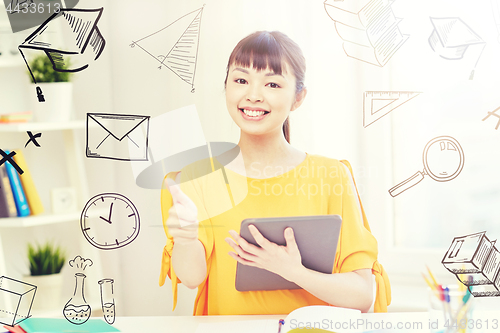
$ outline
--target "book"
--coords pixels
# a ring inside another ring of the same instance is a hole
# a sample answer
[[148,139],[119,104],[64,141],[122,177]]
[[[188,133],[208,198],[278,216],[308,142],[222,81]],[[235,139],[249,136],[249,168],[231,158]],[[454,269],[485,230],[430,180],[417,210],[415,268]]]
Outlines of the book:
[[391,8],[392,7],[387,7],[377,20],[371,24],[365,29],[359,29],[351,27],[340,22],[335,22],[336,31],[343,40],[366,46],[376,47],[379,42],[386,33],[386,32],[395,28],[402,19],[396,18]]
[[334,332],[338,333],[345,332],[361,332],[363,328],[361,324],[361,311],[357,310],[331,306],[316,305],[299,308],[293,311],[282,321],[282,326],[280,325],[280,333],[323,332]]
[[[484,231],[477,233],[459,237],[455,237],[449,249],[443,258],[442,263],[450,272],[454,273],[461,283],[468,287],[472,295],[476,297],[491,296],[500,296],[500,252],[495,245],[496,241],[490,241],[486,236]],[[477,288],[470,288],[473,286],[481,286]]]
[[20,168],[24,171],[22,175],[19,175],[25,194],[28,204],[30,210],[32,215],[37,215],[44,212],[44,208],[37,190],[23,154],[21,150],[19,150],[14,157],[14,161],[18,164]]
[[357,29],[363,29],[373,22],[384,8],[391,5],[392,1],[390,0],[348,0],[344,1],[334,0],[325,0],[324,5],[326,11],[332,20]]
[[[7,172],[15,202],[17,211],[17,216],[22,217],[30,215],[30,211],[29,207],[17,170],[11,165],[9,161],[3,163],[6,167]],[[10,151],[6,150],[5,151],[6,154],[10,154]]]
[[1,164],[0,167],[0,217],[17,217],[17,211],[12,191],[6,169],[5,165]]
[[32,118],[32,113],[30,112],[19,112],[21,113],[16,113],[0,114],[0,123],[14,123],[27,122],[31,120]]
[[382,67],[387,63],[392,56],[404,43],[408,39],[409,35],[402,35],[397,26],[386,33],[377,45],[376,47],[363,46],[349,41],[344,41],[343,46],[345,53],[350,57]]
[[392,10],[392,0],[354,0],[350,1],[334,0],[326,0],[324,4],[327,12],[330,17],[335,23],[335,28],[339,36],[344,40],[343,47],[346,54],[351,57],[381,67],[385,65],[392,56],[403,44],[408,39],[409,35],[403,35],[399,29],[399,23],[402,19],[396,17]]

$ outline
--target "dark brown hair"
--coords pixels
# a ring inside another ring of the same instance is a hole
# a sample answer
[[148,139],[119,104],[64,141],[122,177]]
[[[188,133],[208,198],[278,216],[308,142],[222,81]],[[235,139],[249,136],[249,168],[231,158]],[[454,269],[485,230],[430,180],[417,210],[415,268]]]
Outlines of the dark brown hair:
[[[233,64],[245,67],[251,66],[257,71],[269,68],[276,74],[282,74],[285,63],[288,63],[296,79],[296,94],[300,93],[304,88],[305,71],[306,67],[305,63],[305,59],[300,48],[296,43],[283,33],[276,31],[257,31],[242,39],[235,47],[230,56],[228,63],[225,84],[227,83],[227,79],[229,67]],[[288,116],[283,125],[283,132],[286,140],[290,143],[290,130],[289,119]]]

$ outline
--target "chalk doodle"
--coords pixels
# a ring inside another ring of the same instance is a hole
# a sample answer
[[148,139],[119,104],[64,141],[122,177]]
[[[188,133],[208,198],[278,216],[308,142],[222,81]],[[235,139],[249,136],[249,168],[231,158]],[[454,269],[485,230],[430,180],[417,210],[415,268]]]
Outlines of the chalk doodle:
[[109,278],[98,281],[99,287],[100,285],[101,304],[104,318],[107,323],[111,325],[114,323],[116,315],[115,308],[114,292],[113,290],[114,280]]
[[83,272],[88,267],[92,266],[93,262],[89,259],[85,259],[78,255],[74,259],[69,261],[70,266],[78,270],[78,273],[75,274],[75,287],[73,295],[65,305],[63,311],[64,317],[71,323],[78,325],[85,323],[90,318],[91,312],[91,308],[85,299],[84,292],[84,283],[86,276]]
[[36,286],[4,276],[0,276],[0,294],[3,300],[0,304],[0,323],[11,326],[13,326],[31,317],[30,313],[37,288]]
[[[144,51],[159,63],[158,69],[165,67],[169,69],[183,81],[190,85],[192,89],[191,92],[195,92],[194,83],[197,61],[199,40],[201,29],[201,21],[204,6],[183,16],[161,29],[142,38],[135,40],[129,46],[133,48],[136,46]],[[178,38],[173,45],[166,47],[161,41],[168,40],[168,36],[175,32],[175,28],[180,29]]]
[[486,42],[471,29],[467,24],[457,17],[431,18],[430,19],[434,29],[428,39],[428,41],[433,51],[437,53],[441,57],[448,60],[461,60],[470,46],[478,45],[481,49],[470,75],[469,80],[473,79],[476,66],[481,56],[486,45]]
[[[55,71],[62,72],[78,72],[87,68],[90,63],[98,59],[103,52],[106,42],[97,25],[103,11],[103,7],[98,9],[63,9],[51,16],[32,33],[26,39],[18,48],[27,66],[33,81],[36,85],[37,82],[24,55],[23,51],[30,50],[40,51],[44,52],[51,62]],[[59,25],[60,36],[68,35],[75,36],[71,44],[60,43],[54,43],[50,31],[51,25]],[[45,100],[40,87],[36,86],[38,102],[44,102]],[[55,20],[58,16],[62,16],[61,20]]]
[[461,283],[468,287],[471,294],[476,297],[495,296],[500,296],[500,253],[495,245],[496,241],[490,241],[486,235],[485,231],[454,238],[442,261],[443,266],[454,274]]
[[500,107],[499,107],[492,111],[489,111],[487,116],[481,120],[484,121],[489,117],[492,116],[499,118],[495,128],[496,131],[499,128],[500,124],[500,115],[496,113],[499,109],[500,111]]
[[385,65],[401,46],[405,43],[409,36],[401,33],[399,26],[401,19],[396,17],[391,9],[392,1],[388,0],[371,0],[349,1],[325,0],[324,5],[326,11],[329,16],[335,23],[335,28],[338,34],[343,40],[343,47],[347,56],[381,67]]
[[399,91],[366,91],[363,95],[363,125],[365,128],[410,100],[418,96],[421,92]]
[[416,173],[406,180],[393,187],[389,191],[390,195],[394,197],[414,186],[424,179],[426,175],[432,179],[439,182],[445,182],[456,178],[462,171],[464,164],[464,153],[458,141],[451,137],[447,136],[441,136],[435,138],[428,142],[424,149],[423,156],[423,160],[424,170]]
[[[138,211],[132,202],[123,195],[115,193],[103,193],[95,196],[90,199],[85,206],[82,212],[80,220],[82,233],[90,244],[100,249],[105,250],[116,249],[127,245],[134,241],[139,234],[140,226],[140,220]],[[110,213],[105,216],[100,216],[103,210]]]

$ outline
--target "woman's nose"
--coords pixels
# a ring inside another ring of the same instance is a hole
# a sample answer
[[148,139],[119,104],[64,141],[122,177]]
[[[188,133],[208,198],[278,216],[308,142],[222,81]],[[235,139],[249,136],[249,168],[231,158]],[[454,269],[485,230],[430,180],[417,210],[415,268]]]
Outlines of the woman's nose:
[[248,87],[246,99],[251,102],[255,103],[256,102],[262,102],[263,100],[262,92],[260,88],[256,85],[249,85]]

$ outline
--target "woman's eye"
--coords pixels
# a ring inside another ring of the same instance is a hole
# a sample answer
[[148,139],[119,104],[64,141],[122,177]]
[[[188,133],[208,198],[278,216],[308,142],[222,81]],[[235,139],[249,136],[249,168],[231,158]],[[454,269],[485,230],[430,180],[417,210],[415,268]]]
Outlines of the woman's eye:
[[268,83],[268,86],[272,88],[280,88],[280,86],[278,84],[274,83],[270,82],[272,83]]
[[247,81],[243,79],[239,78],[241,79],[236,79],[235,82],[239,84],[243,84],[247,83]]

